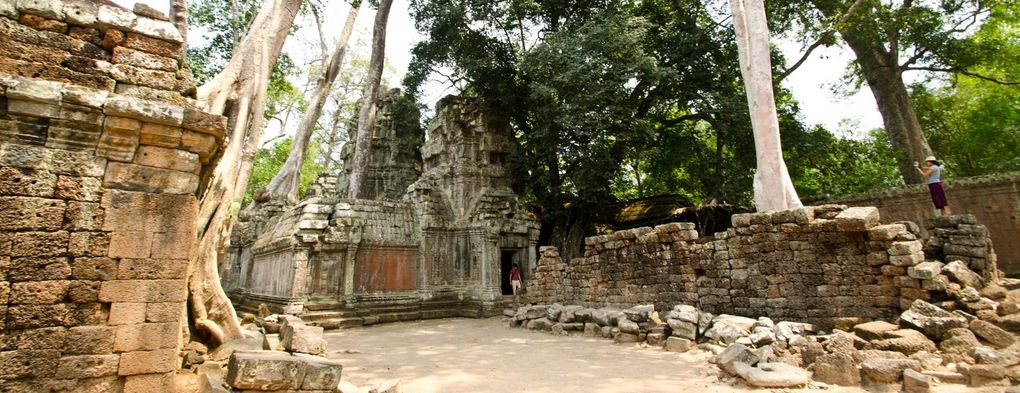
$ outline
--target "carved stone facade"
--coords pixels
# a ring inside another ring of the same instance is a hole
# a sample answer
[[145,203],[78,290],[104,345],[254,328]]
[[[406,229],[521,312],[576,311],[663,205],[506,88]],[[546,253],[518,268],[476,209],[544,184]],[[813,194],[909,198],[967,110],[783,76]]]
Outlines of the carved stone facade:
[[65,2],[57,0],[9,1],[0,1],[0,390],[15,392],[83,392],[173,392],[173,375],[181,363],[179,352],[187,291],[185,278],[197,211],[196,193],[202,177],[208,175],[226,130],[226,118],[195,110],[185,97],[195,90],[187,72],[180,68],[182,38],[171,23],[94,2]]
[[[518,263],[525,269],[535,266],[539,226],[510,187],[508,159],[515,145],[507,119],[477,101],[450,96],[438,103],[426,142],[419,131],[402,129],[390,120],[387,102],[396,99],[393,92],[382,99],[383,116],[377,127],[369,173],[374,199],[342,199],[345,175],[337,181],[329,175],[318,178],[307,198],[295,206],[287,208],[273,201],[262,206],[252,217],[237,227],[228,256],[231,265],[223,280],[240,307],[250,309],[264,302],[276,311],[302,315],[303,320],[329,327],[369,324],[384,321],[461,316],[482,316],[499,314],[509,285],[504,280],[512,263]],[[408,172],[422,170],[408,183]],[[336,182],[338,193],[328,190]]]

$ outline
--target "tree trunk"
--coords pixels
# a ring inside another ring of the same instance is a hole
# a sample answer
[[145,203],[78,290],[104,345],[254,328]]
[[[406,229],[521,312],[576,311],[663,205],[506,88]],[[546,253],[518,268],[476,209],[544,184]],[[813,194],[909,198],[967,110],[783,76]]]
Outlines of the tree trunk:
[[384,63],[385,51],[386,30],[390,8],[393,0],[381,0],[376,15],[373,34],[372,51],[359,117],[358,127],[355,140],[355,147],[352,160],[352,168],[349,180],[348,198],[360,198],[363,194],[364,184],[364,176],[367,169],[373,131],[375,124],[376,106]]
[[[883,119],[884,127],[896,156],[898,169],[906,184],[923,184],[923,179],[914,167],[913,162],[923,160],[927,155],[932,155],[932,151],[924,135],[903,79],[898,56],[890,52],[881,41],[874,41],[868,34],[856,29],[845,28],[840,30],[841,37],[854,52],[862,73],[876,100],[876,104]],[[810,2],[825,16],[831,18],[838,13],[839,3],[816,1]],[[855,14],[855,18],[871,23],[876,23],[867,29],[881,29],[875,21],[875,15],[866,7]]]
[[235,49],[235,54],[225,68],[210,81],[199,88],[197,104],[207,112],[224,114],[228,119],[227,145],[221,148],[216,165],[201,196],[197,221],[197,239],[194,245],[188,273],[189,305],[194,331],[204,332],[214,344],[244,337],[232,305],[221,287],[217,264],[227,245],[241,197],[246,187],[265,120],[263,114],[269,77],[303,0],[265,0],[247,33]]
[[[912,162],[921,161],[927,156],[932,155],[932,151],[925,137],[897,63],[898,59],[892,58],[884,48],[871,45],[850,35],[844,35],[845,40],[855,53],[862,73],[875,98],[884,126],[897,160],[897,165],[905,184],[922,184],[924,180]],[[884,65],[877,59],[885,59],[885,63],[893,66]]]
[[755,143],[757,168],[754,178],[754,199],[757,210],[761,212],[792,209],[802,207],[789,175],[782,153],[778,121],[775,105],[772,79],[771,56],[768,31],[763,0],[730,0],[738,49],[740,66],[745,85]]
[[352,6],[334,51],[327,64],[323,69],[316,83],[314,95],[298,126],[288,157],[283,166],[266,187],[267,195],[273,198],[283,198],[292,203],[297,202],[301,174],[301,170],[308,147],[324,105],[332,90],[333,83],[340,72],[347,47],[360,6],[361,1],[357,0]]

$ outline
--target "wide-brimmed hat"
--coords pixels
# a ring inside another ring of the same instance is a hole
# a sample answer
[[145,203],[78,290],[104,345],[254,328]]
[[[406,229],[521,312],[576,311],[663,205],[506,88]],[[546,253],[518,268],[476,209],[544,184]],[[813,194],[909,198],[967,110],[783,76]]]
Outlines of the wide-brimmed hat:
[[937,162],[937,160],[935,156],[927,156],[924,161],[926,162],[930,161],[935,162]]

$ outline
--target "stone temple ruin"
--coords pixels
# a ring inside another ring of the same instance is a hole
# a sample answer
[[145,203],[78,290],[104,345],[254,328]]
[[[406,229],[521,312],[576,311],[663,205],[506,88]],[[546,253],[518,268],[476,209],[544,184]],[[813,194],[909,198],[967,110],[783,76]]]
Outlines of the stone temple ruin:
[[[333,391],[341,377],[341,365],[324,357],[323,329],[423,318],[504,316],[510,326],[636,342],[680,353],[698,347],[711,352],[724,375],[736,375],[755,387],[803,386],[811,381],[927,392],[936,383],[1003,386],[1020,383],[1020,282],[1004,279],[997,266],[1017,266],[1015,261],[998,262],[988,229],[968,214],[928,220],[923,229],[911,221],[881,222],[877,208],[826,205],[788,211],[732,215],[730,229],[703,237],[694,223],[671,223],[585,238],[583,257],[564,260],[556,248],[538,246],[539,225],[513,190],[509,159],[516,145],[507,119],[500,111],[472,98],[448,97],[439,102],[427,132],[399,117],[400,92],[381,97],[368,174],[369,199],[345,199],[346,174],[324,174],[296,206],[269,200],[241,215],[221,270],[223,283],[240,309],[260,312],[252,331],[265,351],[231,351],[228,344],[213,352],[184,337],[187,263],[195,232],[197,194],[217,160],[227,127],[226,119],[194,108],[194,85],[181,60],[182,39],[165,17],[141,6],[135,13],[115,6],[58,0],[0,1],[0,392],[172,392],[181,376],[203,375],[207,391]],[[521,308],[504,310],[508,269],[514,262],[522,266],[529,288]]]
[[[513,262],[525,269],[534,268],[537,258],[538,225],[511,188],[509,157],[515,146],[507,118],[479,101],[450,96],[439,102],[426,141],[416,119],[403,129],[394,119],[393,107],[401,95],[397,90],[382,97],[366,178],[371,199],[346,200],[346,174],[320,177],[307,198],[291,208],[270,200],[237,227],[228,256],[224,285],[242,309],[252,310],[264,303],[273,311],[298,315],[307,322],[326,327],[356,326],[390,321],[461,316],[493,316],[503,312],[503,296],[509,294],[508,270]],[[345,149],[343,156],[350,160],[350,151]]]

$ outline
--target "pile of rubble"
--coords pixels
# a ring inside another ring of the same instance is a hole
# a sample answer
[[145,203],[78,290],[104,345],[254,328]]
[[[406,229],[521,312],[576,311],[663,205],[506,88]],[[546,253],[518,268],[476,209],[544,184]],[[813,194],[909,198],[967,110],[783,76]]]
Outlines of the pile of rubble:
[[400,380],[386,382],[374,387],[360,387],[345,381],[341,381],[342,365],[339,361],[324,357],[327,348],[323,327],[306,325],[299,317],[291,315],[269,315],[255,319],[255,323],[246,325],[247,331],[255,333],[253,338],[235,341],[208,354],[203,354],[202,349],[192,343],[186,349],[185,364],[195,372],[198,380],[194,390],[204,393],[251,392],[263,391],[305,393],[398,393]]
[[910,275],[927,275],[945,285],[944,299],[916,300],[899,317],[896,324],[884,321],[865,322],[858,318],[836,318],[827,332],[812,324],[728,315],[714,315],[688,305],[678,305],[669,310],[656,311],[651,304],[626,308],[590,308],[572,305],[530,305],[507,311],[510,326],[549,331],[555,334],[594,336],[614,339],[618,343],[641,343],[675,352],[685,352],[695,348],[713,353],[712,362],[725,372],[724,377],[739,376],[749,385],[759,387],[788,387],[812,384],[823,385],[865,386],[870,389],[915,392],[924,392],[939,384],[963,384],[971,386],[1005,386],[1020,383],[1020,342],[1015,334],[1020,331],[1020,280],[1001,280],[996,284],[984,285],[983,279],[960,262],[946,264],[927,262],[911,268],[917,271]]

